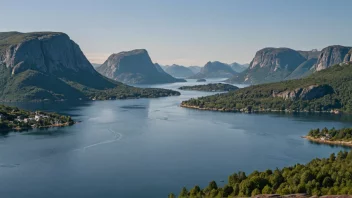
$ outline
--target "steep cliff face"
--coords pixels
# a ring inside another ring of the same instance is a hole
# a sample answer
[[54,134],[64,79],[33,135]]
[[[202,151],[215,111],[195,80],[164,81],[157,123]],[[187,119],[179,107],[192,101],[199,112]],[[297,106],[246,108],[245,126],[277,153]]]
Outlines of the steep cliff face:
[[[5,38],[7,39],[2,39],[3,49],[0,57],[0,61],[8,68],[10,68],[12,74],[17,74],[29,69],[47,73],[48,74],[60,75],[66,72],[86,72],[94,74],[95,72],[92,66],[83,54],[77,44],[72,41],[65,33],[33,33],[28,35],[21,33],[14,32],[11,36]],[[15,42],[17,38],[22,36],[22,40],[19,42]]]
[[200,72],[190,77],[191,78],[195,79],[206,78],[229,78],[238,73],[233,70],[232,70],[230,66],[227,64],[216,61],[212,62],[208,61],[203,68],[201,68]]
[[332,94],[334,93],[334,89],[329,85],[312,85],[305,88],[297,88],[293,90],[276,93],[277,92],[273,92],[272,96],[274,97],[278,97],[282,98],[286,100],[296,100],[300,99],[305,100],[310,100],[320,98],[328,94]]
[[333,65],[341,63],[346,59],[348,59],[348,57],[346,57],[346,55],[348,56],[349,53],[348,53],[352,48],[338,45],[333,45],[335,46],[329,46],[323,49],[320,54],[318,58],[317,63],[315,64],[313,69],[316,71],[319,71],[327,68]]
[[352,62],[352,48],[346,55],[344,59],[344,62]]
[[179,65],[174,64],[170,66],[165,66],[164,69],[167,73],[174,77],[178,77],[183,78],[189,77],[195,74],[195,73],[191,72],[193,71],[187,67]]
[[248,69],[242,73],[228,80],[229,82],[242,83],[247,83],[254,84],[271,82],[280,81],[284,79],[301,64],[307,59],[300,54],[300,53],[294,50],[287,48],[265,48],[258,51],[250,64]]
[[128,51],[110,55],[108,59],[97,69],[98,72],[107,77],[111,79],[130,84],[145,84],[166,83],[181,82],[185,80],[175,78],[163,72],[159,72],[158,70],[152,62],[147,51],[144,49],[135,49],[137,50]]

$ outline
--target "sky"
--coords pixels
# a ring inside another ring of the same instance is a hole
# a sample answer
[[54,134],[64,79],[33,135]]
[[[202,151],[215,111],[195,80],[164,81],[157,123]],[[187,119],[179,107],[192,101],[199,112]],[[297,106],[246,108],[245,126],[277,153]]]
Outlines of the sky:
[[172,64],[188,65],[203,65],[209,61],[249,63],[257,51],[265,47],[287,47],[299,50],[321,49],[330,45],[338,45],[352,46],[352,0],[98,0],[18,0],[14,1],[0,0],[0,32],[11,31],[29,32],[38,31],[58,31],[67,33],[73,41],[79,44],[83,52],[92,63],[103,63],[110,54],[137,49],[147,49],[152,61],[165,65]]

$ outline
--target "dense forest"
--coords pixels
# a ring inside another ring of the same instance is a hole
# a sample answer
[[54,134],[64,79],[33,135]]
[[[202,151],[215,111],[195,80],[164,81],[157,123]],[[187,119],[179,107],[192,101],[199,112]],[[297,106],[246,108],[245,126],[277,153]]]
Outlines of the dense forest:
[[37,128],[45,127],[58,126],[62,126],[71,125],[75,123],[70,116],[66,116],[55,113],[47,113],[38,111],[34,112],[22,110],[16,107],[12,107],[0,105],[0,131],[7,131],[15,129],[18,130]]
[[256,85],[241,89],[232,92],[210,96],[197,98],[182,102],[181,106],[202,109],[228,111],[246,111],[250,112],[261,111],[288,111],[299,112],[303,111],[307,112],[320,111],[335,111],[336,109],[347,112],[352,112],[352,64],[344,64],[340,65],[336,65],[332,67],[315,73],[305,78],[274,83]]
[[[202,189],[198,185],[189,190],[184,187],[177,197],[181,198],[222,197],[243,197],[254,196],[260,194],[278,194],[283,195],[300,193],[304,193],[310,195],[352,195],[352,152],[340,151],[337,155],[331,154],[329,158],[315,159],[305,165],[297,164],[293,166],[280,169],[262,171],[264,172],[255,171],[248,175],[248,176],[243,172],[234,173],[228,177],[228,183],[222,187],[218,186],[215,181],[211,181],[208,186]],[[169,194],[169,198],[176,197],[174,193]]]
[[184,90],[190,90],[203,91],[212,92],[229,91],[233,91],[239,89],[238,87],[229,84],[219,83],[208,83],[210,84],[203,85],[185,86],[180,87],[179,89]]
[[326,128],[321,129],[321,131],[318,127],[318,129],[313,129],[309,131],[308,136],[315,138],[324,138],[324,140],[337,141],[352,141],[352,128],[346,128],[338,129],[338,130],[334,128],[330,129],[330,130]]

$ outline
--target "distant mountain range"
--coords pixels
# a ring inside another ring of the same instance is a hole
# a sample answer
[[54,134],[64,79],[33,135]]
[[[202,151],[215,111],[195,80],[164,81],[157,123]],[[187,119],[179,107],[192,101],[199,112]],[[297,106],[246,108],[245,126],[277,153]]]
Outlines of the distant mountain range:
[[231,68],[230,65],[217,61],[211,62],[209,60],[209,62],[205,64],[203,68],[201,68],[200,72],[194,75],[189,77],[189,78],[193,79],[208,78],[229,78],[233,76],[234,75],[239,74]]
[[173,76],[176,77],[186,78],[191,76],[195,74],[189,67],[187,67],[179,65],[174,64],[170,66],[163,66],[164,71]]
[[137,49],[135,50],[122,52],[115,54],[110,55],[106,61],[99,67],[97,69],[98,72],[107,77],[114,80],[129,84],[154,84],[165,83],[182,82],[186,81],[183,79],[177,79],[166,73],[161,70],[159,65],[154,65],[148,53],[145,49]]
[[235,72],[240,73],[247,69],[249,66],[249,64],[240,64],[236,62],[230,64],[229,65]]
[[250,64],[248,69],[241,73],[230,78],[227,82],[234,83],[242,83],[257,84],[280,81],[290,79],[295,79],[307,76],[313,72],[322,70],[339,63],[351,61],[352,48],[338,45],[334,45],[325,48],[320,51],[316,50],[308,51],[298,51],[287,48],[265,48],[258,51]]
[[43,100],[63,100],[70,99],[74,100],[83,99],[107,99],[149,97],[155,97],[173,95],[178,95],[179,93],[174,91],[159,89],[142,89],[129,86],[123,84],[106,78],[96,72],[92,65],[84,55],[77,44],[69,38],[66,34],[58,32],[35,32],[31,33],[9,32],[2,32],[0,35],[0,101],[20,101]]

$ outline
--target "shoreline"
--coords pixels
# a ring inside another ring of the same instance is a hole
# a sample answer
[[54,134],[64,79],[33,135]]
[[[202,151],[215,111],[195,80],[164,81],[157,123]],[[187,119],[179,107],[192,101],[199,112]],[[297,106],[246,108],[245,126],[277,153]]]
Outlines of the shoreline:
[[254,110],[250,111],[243,109],[239,110],[222,108],[223,109],[214,108],[210,108],[204,107],[206,108],[200,108],[199,106],[189,105],[181,103],[180,106],[180,107],[192,109],[204,110],[211,111],[228,112],[232,112],[237,113],[235,112],[244,113],[268,113],[272,112],[289,113],[327,113],[331,114],[340,115],[343,113],[340,111],[337,112],[333,110],[329,111],[300,111],[282,110],[274,110],[270,109],[262,110]]
[[345,146],[352,147],[352,141],[342,141],[326,140],[322,140],[318,138],[316,138],[309,136],[302,136],[302,138],[306,139],[313,142],[324,144],[332,145]]
[[46,129],[58,127],[62,127],[71,126],[80,122],[74,122],[71,124],[67,122],[68,123],[57,124],[44,126],[34,127],[18,127],[6,129],[1,129],[0,132],[19,132],[28,130],[39,129]]

